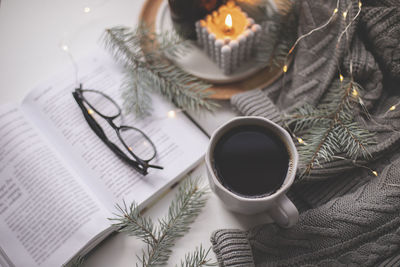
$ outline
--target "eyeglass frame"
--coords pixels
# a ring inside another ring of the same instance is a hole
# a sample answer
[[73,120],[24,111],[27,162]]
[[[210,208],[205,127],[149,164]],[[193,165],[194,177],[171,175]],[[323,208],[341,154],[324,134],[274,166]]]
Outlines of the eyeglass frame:
[[[149,164],[149,162],[155,158],[157,153],[157,150],[154,144],[148,136],[144,132],[137,128],[131,126],[123,125],[117,126],[113,121],[123,113],[119,105],[109,96],[100,91],[92,89],[82,89],[82,83],[79,88],[75,88],[75,90],[72,94],[79,107],[80,107],[84,117],[90,127],[101,140],[121,159],[130,165],[143,175],[148,175],[148,168],[164,169],[161,166]],[[143,160],[134,153],[124,141],[120,133],[121,129],[130,129],[135,130],[141,134],[150,143],[154,150],[153,156],[149,159]],[[83,96],[84,91],[98,93],[113,103],[118,110],[118,114],[111,116],[106,116],[99,111]],[[120,141],[128,152],[135,160],[132,159],[108,138],[100,124],[89,114],[88,109],[85,107],[84,102],[94,112],[108,122],[108,123],[115,131]]]

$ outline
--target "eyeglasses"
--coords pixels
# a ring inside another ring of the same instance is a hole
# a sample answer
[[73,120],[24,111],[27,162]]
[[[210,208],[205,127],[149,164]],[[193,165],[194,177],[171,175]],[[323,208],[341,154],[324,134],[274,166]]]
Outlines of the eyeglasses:
[[[149,164],[150,161],[155,158],[157,153],[155,145],[145,133],[134,127],[122,125],[118,127],[114,122],[115,119],[122,116],[120,106],[109,96],[99,91],[90,89],[82,89],[82,83],[77,89],[72,93],[74,98],[81,109],[84,117],[91,128],[102,141],[121,159],[136,169],[140,173],[144,175],[148,174],[148,168],[164,169],[163,167]],[[93,116],[95,113],[105,120],[114,129],[117,136],[125,149],[126,153],[117,145],[110,140],[101,126]]]

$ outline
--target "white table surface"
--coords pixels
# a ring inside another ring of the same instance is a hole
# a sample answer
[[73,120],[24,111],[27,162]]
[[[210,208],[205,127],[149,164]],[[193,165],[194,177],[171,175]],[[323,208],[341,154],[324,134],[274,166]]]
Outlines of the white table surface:
[[[118,25],[135,26],[144,0],[37,0],[33,1],[11,0],[0,0],[0,104],[12,102],[20,102],[30,89],[42,81],[47,79],[71,63],[67,53],[61,49],[63,45],[67,45],[74,58],[83,57],[99,47],[99,39],[105,28]],[[216,196],[211,193],[206,207],[194,223],[190,232],[178,240],[173,250],[169,266],[175,266],[186,252],[193,251],[195,247],[201,244],[207,248],[212,245],[209,240],[212,231],[221,228],[239,228],[244,229],[269,220],[266,214],[254,216],[244,216],[232,213],[226,210]],[[135,254],[140,253],[144,247],[142,242],[123,234],[117,234],[105,240],[99,247],[94,250],[85,265],[94,267],[111,266],[119,267],[134,266],[137,260]],[[229,102],[221,102],[222,108],[215,113],[203,112],[192,114],[199,123],[210,133],[218,126],[236,115],[230,107]],[[164,215],[175,192],[173,190],[148,210],[146,215],[156,218]],[[206,179],[205,167],[202,163],[194,172]],[[83,12],[86,7],[90,7],[90,13]],[[215,255],[211,252],[210,256],[215,259]]]

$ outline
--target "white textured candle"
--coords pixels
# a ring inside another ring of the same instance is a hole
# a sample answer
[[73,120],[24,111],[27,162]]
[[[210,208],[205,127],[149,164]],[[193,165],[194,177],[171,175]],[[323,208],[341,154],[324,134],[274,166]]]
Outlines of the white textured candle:
[[259,45],[260,42],[261,32],[262,29],[260,25],[256,24],[254,24],[251,29],[254,32],[255,36],[254,40],[255,46]]
[[234,40],[230,42],[229,45],[232,51],[232,63],[231,61],[232,66],[232,70],[236,69],[237,66],[238,68],[239,62],[239,45],[238,41]]
[[239,62],[243,62],[245,60],[246,44],[246,40],[247,40],[245,35],[240,35],[238,39],[239,43]]
[[209,51],[208,36],[209,34],[207,28],[202,28],[202,36],[203,44],[203,48],[207,55],[208,54],[209,56]]
[[254,19],[248,17],[247,14],[232,2],[228,2],[227,4],[220,7],[218,11],[214,11],[209,15],[195,24],[198,45],[203,48],[206,54],[223,70],[225,74],[230,74],[240,67],[242,63],[250,58],[254,48],[259,41],[262,30],[260,25],[254,24]]
[[231,65],[231,55],[232,50],[229,45],[224,45],[221,50],[221,66],[223,69],[225,74],[230,74],[232,70]]
[[250,58],[251,56],[252,51],[253,47],[254,37],[254,32],[252,30],[248,29],[247,31],[246,29],[245,35],[247,38],[247,42],[245,50],[245,58],[246,60]]
[[215,44],[216,38],[215,34],[212,33],[208,35],[209,53],[210,58],[214,60],[215,61],[216,61],[215,58]]
[[199,46],[203,47],[203,39],[202,30],[200,25],[200,21],[198,21],[195,23],[195,27],[197,39]]
[[220,39],[219,39],[215,41],[215,55],[216,63],[217,63],[220,68],[221,66],[221,51],[222,47],[224,44],[224,42]]

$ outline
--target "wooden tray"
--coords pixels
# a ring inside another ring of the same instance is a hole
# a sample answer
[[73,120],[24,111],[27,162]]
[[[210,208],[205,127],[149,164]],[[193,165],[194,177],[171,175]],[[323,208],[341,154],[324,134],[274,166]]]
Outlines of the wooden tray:
[[[281,68],[266,67],[247,78],[243,80],[236,82],[224,84],[215,84],[210,88],[214,93],[208,97],[213,99],[226,100],[230,99],[234,94],[240,93],[249,90],[257,88],[265,87],[271,84],[279,78],[283,73]],[[156,18],[162,4],[166,0],[146,0],[142,8],[139,19],[144,22],[150,27],[152,31],[155,31]]]

